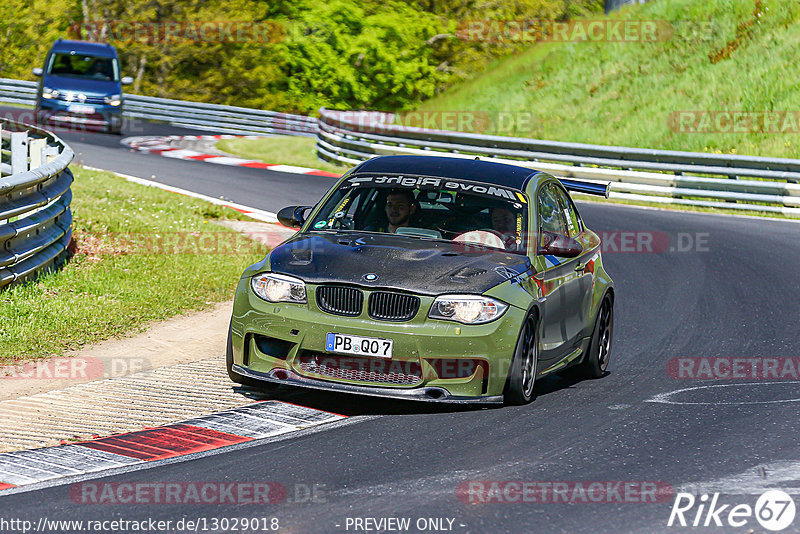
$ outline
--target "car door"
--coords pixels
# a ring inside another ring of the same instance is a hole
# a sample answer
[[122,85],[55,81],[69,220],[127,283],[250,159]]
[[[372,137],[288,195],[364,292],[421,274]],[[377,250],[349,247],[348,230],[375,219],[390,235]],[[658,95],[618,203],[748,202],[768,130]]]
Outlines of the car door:
[[[544,254],[546,268],[540,276],[544,301],[542,305],[542,358],[545,362],[545,369],[574,351],[582,340],[587,311],[586,302],[591,296],[592,284],[592,274],[585,269],[587,258],[593,252],[584,250],[577,258],[567,258]],[[549,232],[560,236],[575,238],[583,231],[583,226],[577,213],[562,187],[554,182],[545,182],[537,193],[537,239],[541,241],[542,232]]]

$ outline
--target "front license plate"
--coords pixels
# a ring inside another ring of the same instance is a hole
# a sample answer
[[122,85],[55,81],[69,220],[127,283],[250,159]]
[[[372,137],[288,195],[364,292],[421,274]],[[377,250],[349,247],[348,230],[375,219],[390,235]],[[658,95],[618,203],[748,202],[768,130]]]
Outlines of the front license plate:
[[83,105],[76,104],[68,106],[67,111],[71,113],[86,114],[93,114],[95,110],[94,106],[87,105]]
[[392,359],[393,340],[380,338],[363,337],[336,333],[328,333],[326,337],[326,351],[338,353],[358,355]]

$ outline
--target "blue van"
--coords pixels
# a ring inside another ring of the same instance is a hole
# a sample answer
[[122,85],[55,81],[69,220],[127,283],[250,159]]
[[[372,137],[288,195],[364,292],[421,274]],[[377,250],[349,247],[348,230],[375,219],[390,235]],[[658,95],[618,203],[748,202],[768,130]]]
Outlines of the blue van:
[[76,124],[88,129],[98,129],[113,133],[121,133],[123,104],[122,86],[133,83],[132,77],[120,77],[120,68],[116,50],[110,44],[58,39],[47,54],[43,68],[32,69],[34,74],[41,77],[36,98],[36,114],[40,121],[51,125]]

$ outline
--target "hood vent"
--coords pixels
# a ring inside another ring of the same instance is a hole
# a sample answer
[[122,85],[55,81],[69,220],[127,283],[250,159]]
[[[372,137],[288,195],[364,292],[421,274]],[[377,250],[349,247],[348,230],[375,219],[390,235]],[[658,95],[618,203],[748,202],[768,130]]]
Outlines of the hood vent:
[[455,282],[461,282],[463,283],[468,281],[468,279],[485,274],[488,271],[485,269],[470,267],[464,267],[459,269],[450,275],[450,279]]
[[311,250],[305,249],[293,249],[291,252],[292,256],[292,260],[288,261],[290,265],[310,265],[313,259],[313,254]]

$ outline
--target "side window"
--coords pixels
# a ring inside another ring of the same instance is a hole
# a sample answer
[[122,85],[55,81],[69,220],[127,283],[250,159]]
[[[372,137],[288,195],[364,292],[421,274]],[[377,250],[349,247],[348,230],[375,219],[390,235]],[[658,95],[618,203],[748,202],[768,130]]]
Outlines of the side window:
[[569,237],[574,237],[581,232],[581,225],[579,216],[573,204],[565,192],[556,186],[550,186],[553,188],[554,192],[557,197],[566,221]]
[[539,226],[543,232],[566,236],[570,236],[564,212],[554,187],[549,183],[539,189],[538,198],[538,218]]
[[354,220],[354,227],[360,229],[364,226],[365,222],[377,218],[375,202],[375,198],[378,194],[378,190],[362,189],[353,193],[354,198],[348,211],[348,216]]

